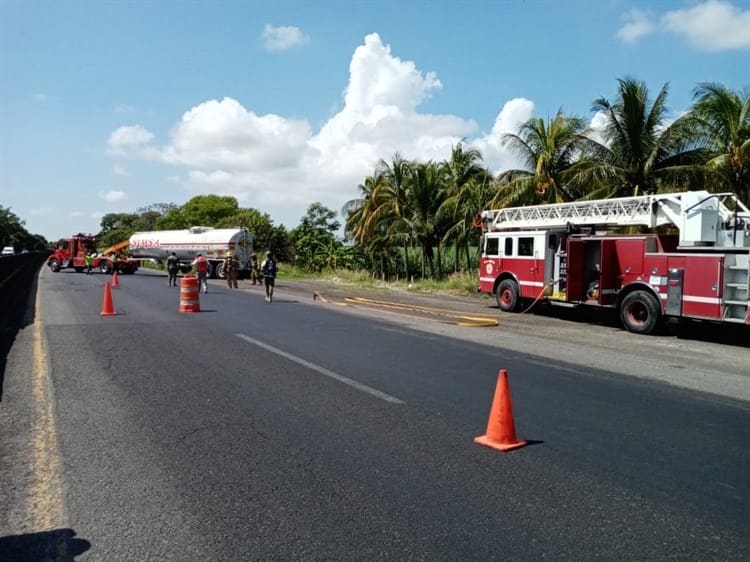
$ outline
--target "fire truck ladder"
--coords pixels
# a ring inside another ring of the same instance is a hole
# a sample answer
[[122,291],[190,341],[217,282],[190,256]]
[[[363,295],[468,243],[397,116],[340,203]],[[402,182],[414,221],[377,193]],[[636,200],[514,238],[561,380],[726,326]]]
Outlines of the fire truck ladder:
[[653,228],[662,225],[671,224],[681,229],[684,225],[684,217],[691,212],[695,213],[704,208],[716,213],[721,220],[727,221],[738,214],[723,204],[720,198],[733,197],[742,219],[750,222],[750,211],[730,193],[711,194],[705,190],[688,192],[638,196],[555,204],[508,208],[497,210],[483,211],[482,218],[486,229],[490,231],[529,229],[562,229],[572,225],[611,225],[626,226],[639,225]]

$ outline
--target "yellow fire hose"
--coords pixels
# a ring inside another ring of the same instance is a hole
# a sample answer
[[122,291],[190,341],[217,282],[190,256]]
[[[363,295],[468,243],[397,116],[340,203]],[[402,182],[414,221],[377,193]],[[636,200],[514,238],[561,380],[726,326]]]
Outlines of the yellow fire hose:
[[314,292],[313,299],[329,304],[334,304],[340,306],[356,306],[370,309],[381,310],[415,318],[426,319],[432,319],[439,322],[464,327],[494,327],[499,325],[499,321],[495,318],[487,316],[474,316],[452,310],[426,307],[414,305],[349,296],[344,298],[344,302],[338,302],[330,300],[318,292]]

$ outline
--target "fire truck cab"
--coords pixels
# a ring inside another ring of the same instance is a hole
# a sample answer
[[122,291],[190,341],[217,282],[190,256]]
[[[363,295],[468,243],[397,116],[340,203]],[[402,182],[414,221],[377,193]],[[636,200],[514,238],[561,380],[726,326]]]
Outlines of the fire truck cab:
[[[526,303],[543,301],[570,306],[589,305],[616,309],[625,328],[636,333],[654,333],[664,317],[682,317],[750,324],[749,301],[750,211],[734,197],[729,207],[722,202],[732,194],[710,194],[706,192],[683,193],[513,208],[483,212],[484,231],[478,291],[495,295],[498,307],[505,312],[517,311]],[[597,231],[602,227],[620,227],[634,225],[653,227],[668,225],[680,233],[662,234],[655,232],[632,234]]]

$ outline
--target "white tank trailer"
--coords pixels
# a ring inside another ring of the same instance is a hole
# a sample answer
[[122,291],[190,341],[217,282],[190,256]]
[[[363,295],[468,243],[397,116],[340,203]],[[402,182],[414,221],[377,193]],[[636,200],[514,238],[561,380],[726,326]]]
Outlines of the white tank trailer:
[[227,252],[231,251],[239,263],[241,277],[247,276],[249,269],[249,263],[252,251],[252,237],[246,228],[230,228],[222,229],[199,226],[195,226],[184,230],[147,231],[134,233],[129,240],[129,251],[132,257],[138,259],[152,259],[163,261],[174,251],[180,262],[182,272],[189,271],[191,263],[200,252],[209,263],[209,276],[214,277],[223,277],[223,261]]

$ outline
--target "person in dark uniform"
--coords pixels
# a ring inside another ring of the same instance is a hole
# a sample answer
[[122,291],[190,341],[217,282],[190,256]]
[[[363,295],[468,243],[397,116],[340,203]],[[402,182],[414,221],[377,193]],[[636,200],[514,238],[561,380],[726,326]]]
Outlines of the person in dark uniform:
[[168,257],[166,262],[168,275],[168,286],[176,286],[177,276],[179,269],[179,261],[174,251]]
[[263,275],[266,294],[265,299],[267,303],[272,301],[273,293],[277,271],[277,266],[272,254],[269,250],[266,254],[266,258],[261,265],[261,270]]

